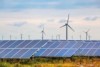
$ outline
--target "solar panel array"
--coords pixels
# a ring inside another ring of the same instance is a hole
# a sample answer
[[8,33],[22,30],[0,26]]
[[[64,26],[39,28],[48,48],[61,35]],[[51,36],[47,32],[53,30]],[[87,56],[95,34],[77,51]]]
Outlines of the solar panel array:
[[100,41],[85,41],[81,47],[76,51],[74,55],[79,56],[100,56]]
[[33,56],[40,57],[70,57],[74,55],[75,56],[100,56],[100,41],[96,41],[90,40],[92,41],[75,40],[67,40],[69,41],[63,40],[3,40],[1,41],[0,42],[0,58],[18,58],[22,59],[25,58],[29,58]]

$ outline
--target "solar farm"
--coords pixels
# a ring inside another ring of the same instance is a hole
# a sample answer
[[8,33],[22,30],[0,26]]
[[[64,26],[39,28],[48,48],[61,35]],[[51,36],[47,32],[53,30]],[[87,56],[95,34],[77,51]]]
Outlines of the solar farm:
[[0,43],[0,58],[3,59],[30,59],[32,57],[65,57],[80,56],[85,56],[96,57],[100,57],[100,41],[92,40],[1,40]]

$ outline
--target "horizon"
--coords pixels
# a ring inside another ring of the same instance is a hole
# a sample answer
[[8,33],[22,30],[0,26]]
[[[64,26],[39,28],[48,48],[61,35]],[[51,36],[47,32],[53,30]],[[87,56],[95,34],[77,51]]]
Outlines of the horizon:
[[90,30],[89,33],[90,37],[91,35],[91,40],[100,40],[100,5],[100,1],[98,0],[78,0],[70,1],[72,0],[29,0],[0,0],[0,36],[1,34],[0,39],[1,41],[3,36],[3,40],[10,40],[10,36],[12,36],[11,39],[14,40],[19,40],[20,38],[20,34],[23,34],[23,38],[24,40],[29,39],[29,35],[30,37],[30,39],[33,40],[41,39],[41,32],[44,24],[44,28],[45,34],[44,39],[52,39],[52,35],[54,40],[55,38],[56,40],[56,35],[60,34],[61,37],[60,38],[61,40],[65,40],[66,36],[65,31],[66,33],[65,27],[61,28],[59,28],[67,22],[68,15],[69,13],[69,25],[76,31],[74,32],[69,29],[68,35],[68,39],[71,40],[80,40],[80,34],[81,36],[81,40],[85,40],[86,39],[85,36],[86,36],[84,32],[85,31]]

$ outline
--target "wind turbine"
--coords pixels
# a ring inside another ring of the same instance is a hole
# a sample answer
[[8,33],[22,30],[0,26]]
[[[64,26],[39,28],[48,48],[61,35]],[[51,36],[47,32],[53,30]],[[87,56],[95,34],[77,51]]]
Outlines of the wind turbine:
[[88,30],[85,32],[86,36],[86,40],[88,40],[88,34],[89,30]]
[[59,33],[56,37],[56,39],[60,40],[60,35]]
[[20,34],[21,40],[23,39],[23,34]]
[[72,36],[72,41],[73,39],[73,34]]
[[90,41],[91,39],[91,35],[88,35],[89,39]]
[[28,35],[28,39],[30,40],[30,35]]
[[12,37],[10,34],[10,39],[11,41]]
[[44,34],[45,34],[44,30],[44,26],[42,32],[41,30],[42,36],[42,41],[44,38]]
[[53,40],[53,34],[51,37],[51,40]]
[[80,41],[82,37],[80,34]]
[[2,39],[3,41],[4,37],[2,34]]
[[75,30],[68,24],[69,22],[69,13],[68,15],[67,24],[66,22],[63,26],[59,27],[61,28],[66,26],[66,40],[68,40],[68,28],[69,28],[73,31]]

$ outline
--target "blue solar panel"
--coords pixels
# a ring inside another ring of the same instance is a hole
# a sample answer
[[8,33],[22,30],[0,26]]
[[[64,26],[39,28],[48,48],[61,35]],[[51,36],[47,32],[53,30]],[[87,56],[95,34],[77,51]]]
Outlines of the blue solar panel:
[[31,41],[32,40],[26,40],[22,43],[20,44],[15,48],[22,48],[28,45]]
[[0,53],[3,53],[1,52],[5,49],[0,49]]
[[70,57],[75,53],[76,49],[68,49],[64,55],[62,56],[66,57]]
[[7,48],[15,42],[15,40],[11,40],[13,41],[10,41],[5,44],[0,47],[2,48]]
[[88,49],[84,49],[80,52],[80,55],[86,56],[84,55],[90,50]]
[[7,40],[5,40],[0,43],[0,48],[5,44],[10,41]]
[[74,55],[77,56],[100,56],[100,41],[94,41],[96,40],[92,41],[93,40],[89,41],[75,40],[50,40],[52,41],[46,40],[2,40],[4,41],[0,41],[0,58],[30,58],[32,56],[48,57],[70,57]]
[[55,48],[62,42],[59,41],[57,41],[48,48]]
[[66,48],[70,48],[77,42],[73,41],[69,41],[65,47]]
[[35,53],[34,56],[41,56],[41,54],[42,54],[47,50],[45,49],[41,49]]
[[13,49],[6,49],[0,53],[0,58],[3,58],[6,54],[12,50]]
[[25,41],[23,40],[18,40],[13,44],[8,47],[11,48],[17,48],[15,47],[22,43]]
[[96,43],[93,48],[97,48],[100,47],[100,42],[96,42]]
[[11,57],[21,49],[13,49],[5,55],[4,58],[13,58]]
[[[82,47],[78,49],[74,55],[79,56],[96,56],[98,55],[94,54],[96,52],[96,48],[97,50],[99,45],[100,47],[100,45],[99,41],[85,41],[83,45],[81,46]],[[84,45],[85,45],[85,46],[84,47]]]
[[62,41],[62,43],[58,46],[56,47],[59,48],[64,48],[68,43],[68,41]]
[[87,48],[91,48],[95,45],[95,41],[94,43],[92,42],[90,43],[85,47]]
[[81,56],[81,53],[83,49],[79,49],[73,54],[76,56]]
[[89,52],[86,53],[85,56],[93,56],[93,53],[97,50],[95,49],[90,49]]
[[48,43],[44,45],[43,48],[47,48],[51,46],[54,42],[55,41],[50,41],[52,42],[46,42]]
[[0,41],[1,43],[1,39]]
[[44,40],[42,41],[41,41],[36,45],[32,48],[40,48],[44,45],[45,45],[48,40]]
[[96,56],[100,56],[100,49],[97,49],[95,53],[92,55]]
[[55,57],[55,55],[62,49],[55,49],[50,53],[48,54],[49,58],[51,55],[51,57]]
[[54,56],[59,57],[65,57],[63,56],[66,52],[67,50],[68,52],[68,49],[62,49]]
[[48,56],[49,58],[48,54],[52,51],[54,50],[52,49],[45,49],[47,50],[40,55],[43,56]]
[[28,49],[22,49],[20,50],[11,57],[14,58],[21,58],[21,57],[24,53],[28,51]]
[[25,46],[25,48],[32,48],[41,41],[39,40],[33,40],[32,42]]
[[74,44],[73,48],[77,48],[77,49],[81,47],[83,45],[83,41],[76,41],[75,46]]
[[36,49],[31,49],[29,50],[20,57],[22,58],[29,58],[38,50]]

